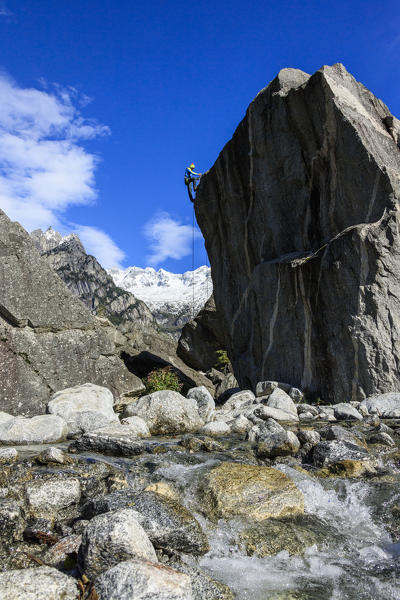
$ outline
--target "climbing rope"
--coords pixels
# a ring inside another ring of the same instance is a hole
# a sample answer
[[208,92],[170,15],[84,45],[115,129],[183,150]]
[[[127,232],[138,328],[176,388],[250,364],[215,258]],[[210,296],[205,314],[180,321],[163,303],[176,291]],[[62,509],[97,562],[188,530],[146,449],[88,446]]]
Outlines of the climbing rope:
[[193,209],[192,232],[192,317],[194,320],[195,310],[195,286],[194,275],[195,253],[195,216],[194,203],[193,205]]

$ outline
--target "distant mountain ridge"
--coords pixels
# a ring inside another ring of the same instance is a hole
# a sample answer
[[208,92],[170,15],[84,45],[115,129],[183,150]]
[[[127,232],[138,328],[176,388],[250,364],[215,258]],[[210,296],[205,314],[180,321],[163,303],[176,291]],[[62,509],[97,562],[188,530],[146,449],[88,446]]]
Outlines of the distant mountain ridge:
[[39,229],[31,232],[31,238],[43,256],[65,283],[70,290],[95,314],[108,317],[114,325],[118,326],[124,321],[132,326],[159,329],[151,312],[146,304],[127,291],[116,286],[112,278],[100,264],[95,257],[87,254],[77,234],[71,234],[64,237],[50,227],[44,232]]
[[159,324],[163,329],[176,336],[180,333],[181,328],[200,311],[212,294],[211,268],[202,266],[192,271],[188,271],[182,274],[171,273],[163,269],[156,271],[153,267],[142,268],[133,266],[125,269],[109,269],[108,271],[117,286],[128,291],[147,304]]

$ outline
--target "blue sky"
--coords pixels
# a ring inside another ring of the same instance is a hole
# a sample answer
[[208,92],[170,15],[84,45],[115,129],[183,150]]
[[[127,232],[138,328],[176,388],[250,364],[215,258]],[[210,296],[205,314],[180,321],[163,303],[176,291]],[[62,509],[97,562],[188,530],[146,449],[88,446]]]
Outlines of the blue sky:
[[[183,184],[184,166],[193,160],[200,172],[209,169],[236,127],[253,97],[284,67],[296,67],[311,73],[324,64],[342,63],[400,117],[400,5],[398,1],[338,0],[334,3],[313,0],[269,2],[209,1],[188,2],[151,0],[144,2],[119,0],[0,0],[0,206],[29,229],[51,225],[65,232],[78,230],[88,250],[96,254],[107,267],[113,264],[162,267],[179,273],[192,267],[191,240],[192,209]],[[203,239],[196,237],[195,267],[205,263]]]

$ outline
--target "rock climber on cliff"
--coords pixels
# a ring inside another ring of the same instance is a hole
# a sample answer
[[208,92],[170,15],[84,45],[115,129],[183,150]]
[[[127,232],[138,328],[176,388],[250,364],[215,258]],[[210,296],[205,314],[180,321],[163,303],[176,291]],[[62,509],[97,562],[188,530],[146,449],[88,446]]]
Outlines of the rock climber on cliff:
[[[193,202],[193,195],[196,190],[196,182],[201,178],[201,173],[194,172],[195,165],[192,162],[189,167],[186,167],[185,171],[185,175],[184,182],[187,187],[189,196],[191,201]],[[193,189],[193,193],[192,194],[191,184]]]

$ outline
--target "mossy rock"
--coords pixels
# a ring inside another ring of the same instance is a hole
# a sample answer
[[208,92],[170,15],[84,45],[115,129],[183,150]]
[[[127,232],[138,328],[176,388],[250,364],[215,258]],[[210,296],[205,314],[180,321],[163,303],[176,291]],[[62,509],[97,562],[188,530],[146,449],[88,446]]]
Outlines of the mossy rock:
[[204,487],[202,508],[207,515],[213,519],[241,516],[256,522],[261,522],[270,518],[280,518],[300,515],[304,513],[304,499],[303,495],[293,482],[283,473],[273,468],[228,462],[224,462],[210,471],[207,476]]
[[292,555],[303,555],[306,548],[313,545],[320,546],[326,537],[326,533],[324,530],[324,524],[317,518],[310,515],[306,515],[295,519],[271,519],[262,523],[255,528],[251,528],[246,530],[241,533],[240,538],[248,555],[262,557],[273,555],[285,550]]
[[342,460],[325,467],[316,472],[315,475],[322,478],[336,477],[353,478],[358,478],[376,474],[375,469],[369,461],[351,460]]

